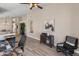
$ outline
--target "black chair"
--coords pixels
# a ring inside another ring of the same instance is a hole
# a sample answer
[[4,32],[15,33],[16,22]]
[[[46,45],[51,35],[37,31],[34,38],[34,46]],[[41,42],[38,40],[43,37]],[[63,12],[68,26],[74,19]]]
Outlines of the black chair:
[[78,48],[78,38],[77,38],[70,36],[66,36],[66,38],[65,42],[61,43],[58,43],[56,47],[57,52],[63,52],[65,55],[70,56],[68,55],[72,56],[74,54],[74,50]]

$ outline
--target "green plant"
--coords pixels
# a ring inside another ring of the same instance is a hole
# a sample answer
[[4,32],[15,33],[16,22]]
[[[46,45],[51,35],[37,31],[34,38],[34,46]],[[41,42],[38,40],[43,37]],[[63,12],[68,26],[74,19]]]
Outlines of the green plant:
[[20,23],[20,34],[25,34],[25,23]]

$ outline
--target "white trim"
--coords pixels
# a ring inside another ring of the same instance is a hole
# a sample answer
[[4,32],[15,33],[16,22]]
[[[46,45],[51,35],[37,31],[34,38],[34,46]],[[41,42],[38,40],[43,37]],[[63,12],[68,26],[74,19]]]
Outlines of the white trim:
[[41,40],[38,38],[27,34],[27,37],[30,37],[37,40]]

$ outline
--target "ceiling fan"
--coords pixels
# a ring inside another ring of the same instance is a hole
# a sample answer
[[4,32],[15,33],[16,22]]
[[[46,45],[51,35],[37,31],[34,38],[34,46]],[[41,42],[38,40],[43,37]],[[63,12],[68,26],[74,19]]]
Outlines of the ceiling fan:
[[34,7],[42,9],[44,8],[38,4],[40,3],[20,3],[23,4],[29,4],[30,5],[30,9],[31,11]]

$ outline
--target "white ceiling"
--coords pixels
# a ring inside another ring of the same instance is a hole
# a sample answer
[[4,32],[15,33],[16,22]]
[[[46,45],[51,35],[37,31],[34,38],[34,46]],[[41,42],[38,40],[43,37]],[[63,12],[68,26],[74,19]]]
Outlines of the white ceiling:
[[[34,12],[39,11],[43,11],[46,7],[47,6],[49,5],[49,7],[53,7],[52,6],[53,4],[41,4],[39,5],[43,6],[44,9],[42,10],[38,8],[33,8],[33,10],[29,10],[29,8],[30,6],[26,4],[14,3],[0,3],[0,17],[5,17],[9,16],[12,17],[23,16],[28,15],[26,14],[33,11]],[[79,5],[79,4],[61,4],[63,5],[67,5],[71,7],[74,6],[78,7]],[[59,4],[54,4],[56,5],[57,5]],[[51,5],[51,6],[50,6],[50,5]]]
[[25,4],[13,3],[0,3],[0,17],[5,17],[9,16],[12,17],[21,16],[25,16],[27,12],[27,5]]

